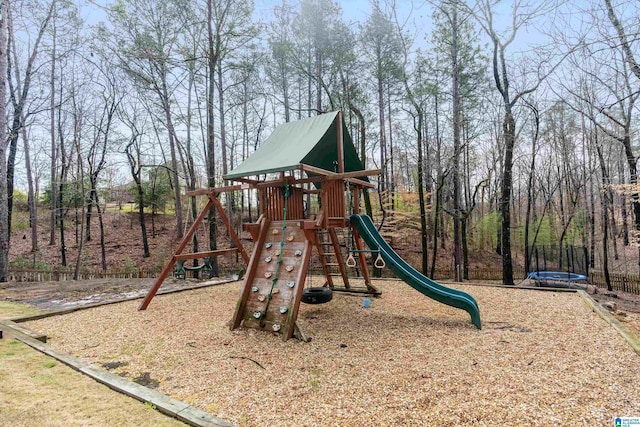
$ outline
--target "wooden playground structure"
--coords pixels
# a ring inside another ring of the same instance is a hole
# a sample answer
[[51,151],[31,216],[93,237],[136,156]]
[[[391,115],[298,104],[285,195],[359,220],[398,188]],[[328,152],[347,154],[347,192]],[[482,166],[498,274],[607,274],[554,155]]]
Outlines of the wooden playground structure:
[[[202,258],[206,260],[223,254],[238,253],[247,267],[241,292],[231,324],[231,330],[242,326],[279,333],[285,341],[296,334],[300,339],[307,340],[295,322],[304,290],[312,254],[315,249],[325,280],[323,287],[331,290],[376,295],[381,293],[371,282],[367,265],[367,251],[358,232],[349,222],[349,214],[359,214],[360,194],[373,186],[366,177],[379,174],[381,170],[364,170],[339,112],[334,112],[279,126],[265,143],[251,156],[224,178],[240,184],[219,188],[202,189],[187,193],[187,196],[204,196],[208,199],[191,226],[179,243],[154,284],[140,305],[139,310],[146,309],[162,284],[178,263],[181,268],[186,260]],[[247,254],[219,198],[220,193],[239,190],[252,190],[259,206],[259,217],[256,222],[243,224],[243,230],[249,233],[254,243],[251,255]],[[235,247],[192,253],[184,252],[197,230],[213,208],[222,220]],[[350,282],[354,269],[362,275],[365,286],[354,287]],[[384,266],[384,261],[378,257],[374,264],[377,268]],[[316,213],[311,213],[310,203],[318,208]]]

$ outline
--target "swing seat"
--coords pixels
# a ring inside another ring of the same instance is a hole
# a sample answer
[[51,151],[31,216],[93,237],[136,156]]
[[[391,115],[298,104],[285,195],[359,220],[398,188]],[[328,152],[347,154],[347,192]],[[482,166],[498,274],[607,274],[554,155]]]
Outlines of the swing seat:
[[211,258],[207,257],[203,259],[204,263],[197,266],[191,266],[185,265],[185,261],[183,260],[178,261],[176,267],[174,271],[174,278],[182,280],[186,279],[186,271],[197,271],[202,270],[206,278],[211,278],[211,274],[213,270],[213,267],[211,262]]
[[312,287],[310,288],[304,289],[301,299],[302,302],[308,304],[321,304],[326,303],[332,300],[333,296],[333,290],[327,287]]

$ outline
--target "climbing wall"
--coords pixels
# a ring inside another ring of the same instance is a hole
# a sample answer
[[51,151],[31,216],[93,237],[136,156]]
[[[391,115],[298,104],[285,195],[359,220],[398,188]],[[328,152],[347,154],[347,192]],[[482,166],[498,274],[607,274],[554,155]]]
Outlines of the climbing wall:
[[265,219],[260,228],[243,286],[243,292],[237,306],[232,325],[232,329],[242,326],[278,333],[286,340],[293,336],[301,296],[307,272],[311,251],[310,243],[305,236],[301,221],[287,221],[285,226],[285,221],[270,221]]

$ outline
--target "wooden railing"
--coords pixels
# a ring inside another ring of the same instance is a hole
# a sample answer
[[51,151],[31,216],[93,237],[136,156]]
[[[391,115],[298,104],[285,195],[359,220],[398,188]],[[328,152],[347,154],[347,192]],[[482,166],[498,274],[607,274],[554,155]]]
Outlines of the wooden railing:
[[[640,275],[636,274],[629,274],[609,273],[611,285],[614,291],[621,291],[628,292],[633,294],[640,295]],[[591,270],[589,274],[590,283],[600,288],[607,288],[607,286],[603,272],[601,271]]]

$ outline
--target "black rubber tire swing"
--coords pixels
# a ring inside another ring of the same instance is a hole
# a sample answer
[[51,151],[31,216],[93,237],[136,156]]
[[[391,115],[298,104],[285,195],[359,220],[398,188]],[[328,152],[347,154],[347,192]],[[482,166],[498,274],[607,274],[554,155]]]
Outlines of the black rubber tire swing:
[[326,303],[332,300],[333,296],[333,290],[327,287],[312,287],[304,289],[301,299],[302,302],[308,304],[321,304]]

